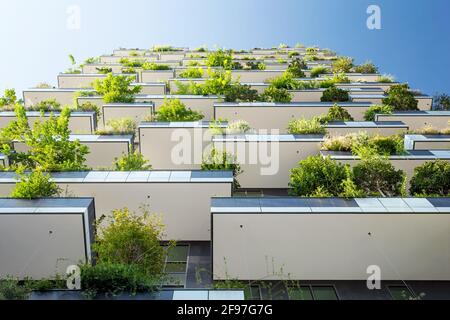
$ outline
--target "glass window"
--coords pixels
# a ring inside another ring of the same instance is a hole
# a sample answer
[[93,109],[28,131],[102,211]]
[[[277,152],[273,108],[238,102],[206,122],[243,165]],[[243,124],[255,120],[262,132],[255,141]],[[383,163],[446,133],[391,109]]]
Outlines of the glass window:
[[292,287],[288,287],[288,291],[289,299],[292,300],[313,300],[313,298],[311,290],[309,286],[294,286]]
[[173,246],[175,247],[170,247],[168,250],[167,257],[167,261],[170,262],[183,262],[187,261],[189,246]]
[[409,300],[414,298],[414,296],[407,286],[390,286],[389,285],[388,290],[394,300]]
[[335,290],[333,286],[312,286],[313,295],[315,300],[338,300],[338,298]]
[[250,285],[252,286],[248,286],[244,289],[244,293],[246,300],[259,300],[261,299],[261,295],[260,288],[258,285]]

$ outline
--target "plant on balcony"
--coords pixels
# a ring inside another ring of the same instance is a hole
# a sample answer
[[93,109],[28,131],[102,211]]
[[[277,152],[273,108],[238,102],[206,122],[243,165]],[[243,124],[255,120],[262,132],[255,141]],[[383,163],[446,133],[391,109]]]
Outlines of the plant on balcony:
[[289,186],[291,189],[291,193],[298,196],[307,197],[316,194],[319,190],[321,194],[325,193],[330,196],[339,196],[344,191],[342,183],[347,178],[346,166],[337,162],[328,157],[324,157],[320,156],[311,156],[304,160],[300,161],[297,167],[292,169],[291,172]]
[[135,86],[131,87],[130,85],[135,81],[134,77],[118,75],[116,76],[110,73],[104,80],[96,79],[93,84],[95,91],[102,96],[105,103],[131,103],[135,101],[134,95],[139,94],[142,88],[141,86]]
[[[448,111],[450,111],[450,96],[446,94],[438,94],[440,95],[436,95],[433,100],[433,110]],[[1,102],[0,104],[1,106]]]
[[131,59],[123,57],[119,61],[120,64],[127,68],[140,68],[143,66],[144,62],[143,60],[133,59]]
[[100,63],[100,57],[90,57],[86,59],[83,64],[91,64]]
[[96,67],[96,71],[97,70],[99,74],[107,74],[112,73],[113,69],[112,71],[112,68],[108,67]]
[[415,196],[436,197],[448,197],[450,194],[450,162],[443,160],[437,160],[433,161],[428,161],[414,169],[414,174],[411,181],[410,193]]
[[353,147],[359,136],[358,134],[353,133],[342,136],[336,136],[326,137],[326,138],[322,144],[322,150],[332,151],[343,152],[351,152]]
[[338,57],[332,64],[332,71],[335,73],[348,73],[352,70],[353,66],[353,58],[347,57]]
[[289,134],[301,135],[316,134],[318,135],[322,134],[326,134],[326,130],[322,125],[320,119],[316,117],[309,120],[304,118],[296,119],[290,121],[287,129]]
[[396,111],[415,111],[419,110],[418,107],[418,102],[415,98],[414,94],[409,90],[409,85],[405,84],[392,85],[387,92],[387,97],[382,100],[383,104],[392,106]]
[[393,83],[395,80],[393,76],[391,75],[382,75],[377,78],[376,82],[383,83]]
[[179,74],[180,78],[202,78],[204,72],[202,68],[189,68]]
[[27,300],[31,292],[30,288],[17,279],[11,277],[7,277],[0,280],[0,301],[7,300],[11,301],[12,300]]
[[133,135],[136,133],[137,125],[135,120],[134,119],[125,117],[125,118],[112,119],[106,122],[106,129],[101,131],[97,131],[97,134],[102,135]]
[[69,59],[72,66],[72,67],[66,70],[65,73],[68,74],[80,74],[82,73],[81,69],[76,67],[76,61],[73,55],[71,54],[69,54]]
[[300,54],[299,52],[295,51],[291,51],[288,53],[288,57],[291,58],[293,58],[299,56]]
[[239,163],[237,163],[236,157],[230,154],[225,151],[221,151],[215,148],[211,148],[211,150],[203,155],[201,167],[202,170],[213,171],[221,170],[226,171],[232,171],[234,180],[233,181],[233,190],[236,190],[240,188],[240,185],[236,177],[243,172],[242,171]]
[[312,78],[316,78],[320,76],[321,74],[325,74],[328,73],[328,68],[324,66],[317,66],[313,68],[312,67],[310,74]]
[[350,98],[347,90],[345,90],[338,88],[334,86],[331,86],[324,91],[322,96],[321,99],[322,102],[345,102],[350,100]]
[[227,88],[224,93],[224,101],[227,102],[254,102],[260,100],[259,94],[258,94],[257,90],[251,89],[251,85],[244,85],[239,83],[235,83]]
[[186,108],[185,104],[181,103],[180,99],[166,99],[155,114],[154,121],[172,122],[197,121],[201,120],[204,116],[200,112],[194,111],[189,108]]
[[232,55],[231,51],[222,49],[218,49],[218,50],[211,52],[208,53],[207,58],[206,65],[209,67],[221,67],[228,70],[232,69]]
[[0,107],[11,106],[15,105],[17,102],[17,98],[16,94],[15,89],[5,89],[3,97],[0,97]]
[[243,64],[242,65],[242,69],[245,70],[265,70],[266,68],[266,64],[262,62],[258,62],[248,61]]
[[172,47],[174,46],[166,45],[156,45],[152,47],[151,51],[156,52],[175,52],[180,51],[183,49]]
[[354,67],[353,71],[357,73],[368,74],[374,74],[378,73],[378,69],[373,63],[368,61],[360,65]]
[[282,89],[274,87],[275,86],[270,85],[261,95],[261,100],[265,102],[283,103],[287,103],[291,102],[292,98],[292,96],[286,89]]
[[394,112],[394,108],[388,105],[372,105],[365,111],[364,116],[364,120],[367,121],[375,121],[375,118],[376,114],[391,114]]
[[291,74],[293,77],[298,78],[304,78],[305,76],[305,74],[303,70],[307,69],[307,67],[306,62],[302,59],[298,58],[294,58],[289,64],[288,69],[287,67],[287,72]]
[[371,196],[392,197],[401,196],[405,196],[406,176],[402,170],[396,170],[387,158],[379,156],[370,152],[364,155],[360,154],[361,160],[353,168],[353,178],[355,185],[367,194]]
[[142,69],[145,70],[171,70],[171,67],[168,65],[163,64],[159,64],[148,62],[144,62],[142,65]]
[[235,120],[237,121],[233,121],[228,124],[227,128],[225,128],[224,133],[228,135],[244,134],[250,132],[252,129],[248,122],[243,120]]
[[43,173],[41,169],[34,170],[28,174],[24,174],[24,167],[22,167],[15,172],[19,175],[19,179],[11,193],[11,198],[22,199],[36,199],[40,198],[53,197],[58,195],[61,191],[55,182],[51,181],[51,178],[49,174]]
[[[115,158],[114,163],[114,167],[116,171],[142,171],[151,170],[152,166],[148,162],[143,156],[143,155],[136,150],[128,154],[123,154],[121,158]],[[129,147],[132,149],[132,146]]]
[[350,83],[350,81],[348,77],[345,74],[341,73],[339,74],[335,74],[332,76],[326,76],[324,80],[321,81],[321,88],[328,88],[334,86],[339,83]]
[[85,165],[85,157],[89,152],[88,147],[80,144],[79,140],[70,141],[70,131],[68,127],[71,110],[67,106],[62,110],[60,116],[56,117],[52,114],[45,122],[37,121],[31,130],[24,106],[17,105],[15,111],[16,115],[16,119],[8,124],[8,126],[2,129],[0,135],[3,141],[11,141],[16,140],[19,142],[25,143],[28,148],[27,152],[6,152],[13,162],[13,166],[21,165],[28,169],[32,170],[40,168],[46,171],[75,171],[88,169]]
[[44,112],[56,111],[60,111],[62,108],[61,104],[54,99],[46,99],[48,100],[43,100],[29,107],[29,110]]
[[328,123],[329,122],[339,122],[354,121],[353,117],[350,114],[347,110],[337,104],[333,104],[335,105],[329,109],[327,115],[323,116],[320,117],[320,122],[324,124]]

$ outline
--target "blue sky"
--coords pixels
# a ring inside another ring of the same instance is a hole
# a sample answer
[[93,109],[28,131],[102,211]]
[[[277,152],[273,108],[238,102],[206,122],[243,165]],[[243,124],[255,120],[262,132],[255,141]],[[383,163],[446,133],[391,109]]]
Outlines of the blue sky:
[[[394,74],[399,81],[407,81],[414,88],[429,94],[440,92],[450,93],[450,26],[448,22],[449,0],[320,0],[279,0],[275,1],[237,0],[218,1],[214,0],[126,0],[41,0],[37,1],[21,0],[0,0],[0,37],[2,44],[0,55],[0,88],[13,87],[19,91],[43,81],[55,85],[57,73],[69,67],[68,54],[72,53],[80,62],[88,57],[111,52],[116,47],[136,47],[149,48],[155,44],[167,44],[195,47],[205,44],[211,47],[215,45],[233,48],[269,47],[283,43],[294,45],[298,42],[330,48],[342,55],[353,56],[358,63],[370,60],[378,65],[382,73]],[[366,10],[370,4],[381,6],[382,30],[369,30],[366,26],[367,15]],[[67,7],[77,4],[81,10],[80,30],[67,29]]]

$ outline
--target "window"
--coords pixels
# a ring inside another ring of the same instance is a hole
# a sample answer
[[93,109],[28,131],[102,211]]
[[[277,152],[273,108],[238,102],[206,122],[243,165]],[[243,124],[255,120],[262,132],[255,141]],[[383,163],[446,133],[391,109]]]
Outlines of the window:
[[399,285],[397,286],[388,286],[388,290],[393,300],[409,300],[414,299],[414,295],[408,287],[404,285]]
[[288,294],[290,300],[339,300],[335,288],[332,286],[319,286],[303,285],[301,286],[292,286],[288,287]]
[[248,300],[261,300],[261,295],[260,286],[258,285],[249,285],[251,286],[247,286],[244,290],[245,299]]
[[184,287],[186,283],[186,277],[188,260],[189,252],[189,245],[179,245],[167,249],[167,254],[164,272],[167,274],[167,279],[163,286],[170,287]]

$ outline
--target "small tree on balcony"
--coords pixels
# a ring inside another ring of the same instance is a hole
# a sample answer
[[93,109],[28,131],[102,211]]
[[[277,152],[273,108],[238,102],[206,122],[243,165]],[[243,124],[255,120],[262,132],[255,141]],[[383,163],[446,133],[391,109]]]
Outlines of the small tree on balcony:
[[134,95],[139,94],[142,88],[141,86],[136,86],[130,87],[131,83],[136,80],[133,77],[120,75],[115,76],[111,73],[109,73],[106,78],[102,79],[103,80],[98,79],[94,81],[93,85],[96,92],[102,96],[105,103],[131,103],[135,100]]

